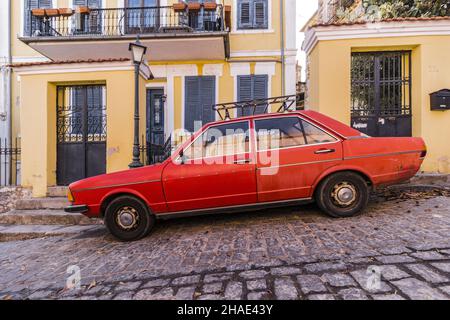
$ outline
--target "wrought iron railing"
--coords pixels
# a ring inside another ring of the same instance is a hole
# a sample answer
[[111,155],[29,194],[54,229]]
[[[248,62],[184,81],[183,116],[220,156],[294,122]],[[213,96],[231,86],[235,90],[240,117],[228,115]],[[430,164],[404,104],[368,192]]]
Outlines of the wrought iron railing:
[[215,32],[216,31],[225,31],[223,9],[223,5],[217,5],[216,10],[207,10],[202,7],[200,10],[190,11],[187,9],[183,11],[177,11],[171,6],[146,7],[134,8],[90,8],[87,14],[78,12],[68,15],[59,14],[51,16],[47,15],[39,16],[33,15],[33,11],[29,15],[29,26],[25,32],[28,37],[56,37],[109,36],[118,36],[142,34],[163,33]]
[[12,142],[5,139],[0,139],[0,186],[20,185],[21,154],[20,139],[16,137]]
[[141,156],[141,162],[146,165],[149,165],[163,162],[171,156],[174,147],[171,135],[164,144],[165,145],[152,144],[145,141],[144,136],[142,136],[140,148]]

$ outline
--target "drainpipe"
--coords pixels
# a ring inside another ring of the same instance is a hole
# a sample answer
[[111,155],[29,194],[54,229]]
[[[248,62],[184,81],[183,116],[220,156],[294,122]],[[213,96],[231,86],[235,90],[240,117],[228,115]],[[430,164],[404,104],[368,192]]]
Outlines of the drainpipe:
[[281,73],[282,73],[281,77],[281,81],[282,95],[286,95],[285,84],[285,41],[284,36],[285,38],[284,23],[284,19],[285,21],[284,14],[284,1],[286,0],[280,0],[280,34],[281,42],[280,40],[281,50],[281,60],[282,68]]
[[[11,0],[8,0],[7,8],[8,12],[7,23],[7,40],[8,52],[7,61],[8,65],[6,71],[6,81],[7,85],[6,96],[6,104],[5,109],[6,115],[7,129],[6,127],[7,135],[7,140],[12,146],[12,119],[11,115],[12,109],[12,66],[11,68],[12,60],[12,38],[11,40],[12,24],[11,11],[12,5]],[[8,161],[10,169],[9,172],[9,183],[12,184],[12,159],[10,154]]]

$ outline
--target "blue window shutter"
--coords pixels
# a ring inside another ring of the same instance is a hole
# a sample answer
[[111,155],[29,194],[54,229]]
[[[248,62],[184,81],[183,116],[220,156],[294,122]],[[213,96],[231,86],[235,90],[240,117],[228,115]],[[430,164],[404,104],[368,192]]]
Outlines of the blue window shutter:
[[251,20],[252,12],[252,1],[250,0],[238,0],[238,10],[237,14],[238,18],[238,29],[248,29],[252,27],[252,18]]
[[[245,101],[249,101],[253,100],[252,80],[252,76],[250,75],[248,75],[243,76],[238,76],[237,80],[238,96],[238,101],[240,102]],[[253,112],[247,108],[243,109],[245,110],[239,109],[238,108],[237,113],[238,117],[250,115]]]
[[[255,100],[258,99],[267,99],[268,97],[268,76],[266,75],[254,75],[253,78],[253,96]],[[256,110],[256,114],[260,114],[265,113],[267,105],[265,102],[264,104],[260,105],[257,106]]]
[[184,109],[185,119],[184,128],[192,133],[194,130],[194,122],[200,120],[201,115],[197,112],[199,104],[201,103],[199,95],[200,85],[198,77],[186,77],[185,80],[185,111]]
[[25,10],[24,15],[24,34],[27,35],[31,35],[32,30],[31,29],[34,31],[38,29],[37,21],[33,20],[34,27],[32,29],[30,24],[32,19],[31,12],[32,9],[41,8],[52,8],[52,0],[22,0],[26,2],[25,3],[24,10]]
[[201,106],[202,117],[201,119],[203,124],[205,124],[214,121],[215,117],[213,106],[215,103],[215,76],[204,76],[200,78],[200,93],[202,108]]
[[257,29],[264,29],[268,28],[268,4],[267,0],[255,0],[253,4],[253,27]]

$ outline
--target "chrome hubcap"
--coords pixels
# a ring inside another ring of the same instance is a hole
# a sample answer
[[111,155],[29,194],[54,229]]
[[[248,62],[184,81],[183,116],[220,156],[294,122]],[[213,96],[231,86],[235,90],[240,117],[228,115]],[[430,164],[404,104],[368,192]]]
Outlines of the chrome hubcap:
[[130,207],[124,207],[120,209],[119,209],[116,216],[116,221],[119,226],[123,229],[125,230],[129,230],[135,228],[138,222],[138,216],[137,212],[134,208]]
[[355,187],[351,184],[347,182],[341,182],[343,183],[336,184],[333,189],[332,194],[332,198],[337,205],[344,206],[344,207],[349,206],[355,202],[357,193]]

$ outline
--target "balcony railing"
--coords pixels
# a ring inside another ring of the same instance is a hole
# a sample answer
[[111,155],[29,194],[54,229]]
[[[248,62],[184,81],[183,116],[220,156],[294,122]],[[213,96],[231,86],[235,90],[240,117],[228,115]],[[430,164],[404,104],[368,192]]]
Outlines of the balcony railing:
[[201,9],[193,11],[187,9],[180,11],[171,6],[146,7],[134,8],[104,8],[100,9],[92,8],[83,13],[79,12],[72,13],[54,13],[59,10],[47,10],[39,16],[32,12],[29,16],[29,28],[25,31],[26,36],[35,38],[42,37],[87,37],[102,36],[109,37],[141,34],[166,33],[181,33],[225,31],[223,5],[218,5],[214,10]]

